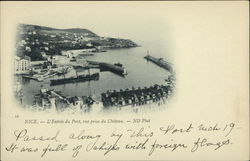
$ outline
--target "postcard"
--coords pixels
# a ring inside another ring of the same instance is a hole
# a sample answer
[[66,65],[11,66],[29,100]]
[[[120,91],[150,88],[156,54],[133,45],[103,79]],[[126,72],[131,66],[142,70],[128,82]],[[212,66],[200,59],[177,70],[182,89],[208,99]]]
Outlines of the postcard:
[[27,2],[23,1],[9,2],[1,2],[1,25],[0,29],[1,41],[1,161],[27,161],[42,160],[46,161],[93,160],[249,160],[249,6],[247,1],[155,1],[96,1],[92,2],[88,1],[51,1]]

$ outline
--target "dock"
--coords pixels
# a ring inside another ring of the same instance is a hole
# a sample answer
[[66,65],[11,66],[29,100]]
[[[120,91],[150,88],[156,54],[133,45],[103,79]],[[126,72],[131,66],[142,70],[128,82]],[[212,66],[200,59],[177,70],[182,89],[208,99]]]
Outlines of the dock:
[[147,61],[150,61],[159,66],[165,69],[171,73],[172,73],[173,75],[174,71],[172,67],[171,63],[170,63],[166,61],[161,58],[156,58],[152,56],[148,55],[144,57]]

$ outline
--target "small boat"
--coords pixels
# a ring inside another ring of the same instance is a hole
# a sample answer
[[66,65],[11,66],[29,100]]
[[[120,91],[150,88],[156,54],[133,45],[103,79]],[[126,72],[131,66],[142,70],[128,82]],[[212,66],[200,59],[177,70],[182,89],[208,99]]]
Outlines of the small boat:
[[62,79],[50,80],[51,81],[50,85],[57,85],[69,83],[73,83],[82,82],[94,80],[94,81],[99,80],[99,73],[93,73],[95,74],[81,75],[76,77],[66,78]]

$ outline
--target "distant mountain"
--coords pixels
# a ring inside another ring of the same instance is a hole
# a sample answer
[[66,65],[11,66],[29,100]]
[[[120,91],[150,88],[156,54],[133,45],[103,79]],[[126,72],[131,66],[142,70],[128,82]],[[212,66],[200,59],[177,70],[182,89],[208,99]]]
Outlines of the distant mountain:
[[102,37],[87,29],[76,28],[64,29],[60,29],[42,26],[25,24],[19,24],[18,27],[18,37],[16,45],[17,49],[17,55],[22,56],[26,55],[31,57],[31,60],[41,60],[48,55],[60,55],[63,50],[85,49],[94,48],[97,50],[96,52],[107,49],[137,47],[138,45],[132,41],[128,39],[113,38],[107,37]]
[[38,31],[43,32],[44,30],[44,32],[48,31],[56,33],[59,32],[59,33],[62,32],[79,33],[77,34],[88,34],[89,36],[98,37],[98,35],[87,29],[76,28],[64,29],[60,29],[48,27],[35,25],[25,24],[19,24],[19,28],[22,30],[27,32],[28,31]]

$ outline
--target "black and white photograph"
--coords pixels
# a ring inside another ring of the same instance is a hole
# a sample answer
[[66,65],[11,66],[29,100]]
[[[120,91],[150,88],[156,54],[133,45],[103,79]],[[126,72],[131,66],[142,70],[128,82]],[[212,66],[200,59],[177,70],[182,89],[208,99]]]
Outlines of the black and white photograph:
[[[175,88],[175,74],[173,61],[174,57],[173,53],[170,49],[170,45],[161,37],[157,27],[150,28],[145,35],[140,36],[140,34],[137,30],[145,25],[150,25],[150,21],[143,24],[139,21],[136,26],[127,20],[128,24],[121,29],[116,29],[116,24],[123,23],[120,16],[117,22],[105,21],[104,26],[110,28],[111,36],[110,38],[107,33],[102,33],[108,36],[98,35],[95,31],[85,27],[84,16],[81,21],[72,17],[72,21],[79,21],[77,26],[69,25],[73,28],[56,28],[34,24],[17,24],[16,41],[14,60],[14,94],[18,103],[21,107],[36,111],[51,111],[71,113],[105,112],[110,111],[127,111],[136,112],[151,110],[158,110],[166,107],[169,99],[173,96]],[[104,27],[97,22],[94,22],[97,31]],[[124,34],[124,38],[119,36]],[[130,30],[136,30],[131,33]],[[91,19],[95,19],[94,15]]]

